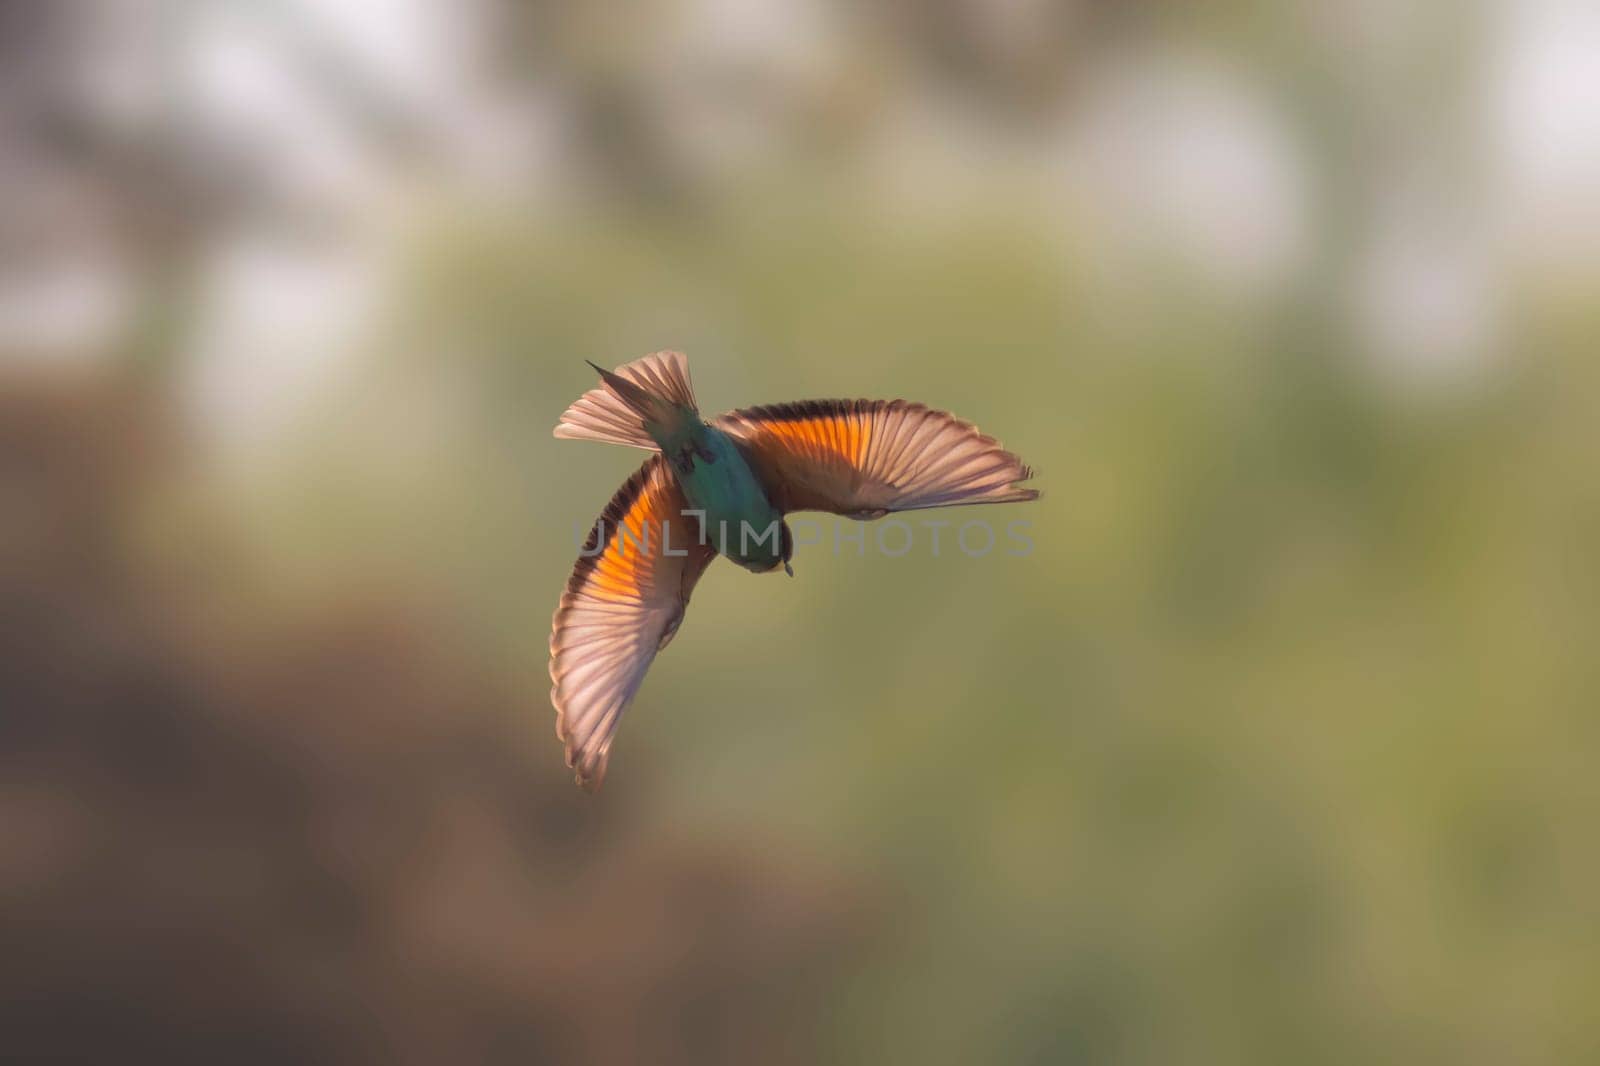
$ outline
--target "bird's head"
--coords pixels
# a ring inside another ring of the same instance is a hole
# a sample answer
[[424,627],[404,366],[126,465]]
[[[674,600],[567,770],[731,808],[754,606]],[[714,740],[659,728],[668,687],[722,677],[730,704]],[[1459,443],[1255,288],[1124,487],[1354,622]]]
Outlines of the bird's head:
[[794,550],[794,541],[792,532],[786,521],[779,520],[778,551],[773,555],[763,555],[756,558],[737,560],[753,573],[773,573],[781,567],[789,576],[793,577],[793,569],[790,563]]

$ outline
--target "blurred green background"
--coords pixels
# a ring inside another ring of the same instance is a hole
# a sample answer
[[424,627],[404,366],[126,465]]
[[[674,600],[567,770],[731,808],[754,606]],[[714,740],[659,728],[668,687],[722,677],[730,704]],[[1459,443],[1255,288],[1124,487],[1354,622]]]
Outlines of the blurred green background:
[[[1594,1062],[1600,1054],[1600,783],[1589,766],[1600,745],[1600,302],[1596,17],[1575,4],[790,3],[150,3],[3,6],[5,207],[0,208],[0,1041],[22,1060],[398,1062]],[[932,516],[1030,522],[1033,553],[972,558],[919,534],[904,557],[801,547],[793,581],[713,566],[625,721],[603,793],[580,794],[562,765],[546,678],[548,623],[584,530],[641,457],[549,436],[558,414],[607,367],[665,347],[686,351],[705,411],[812,397],[908,397],[972,419],[1038,469],[1039,503]]]

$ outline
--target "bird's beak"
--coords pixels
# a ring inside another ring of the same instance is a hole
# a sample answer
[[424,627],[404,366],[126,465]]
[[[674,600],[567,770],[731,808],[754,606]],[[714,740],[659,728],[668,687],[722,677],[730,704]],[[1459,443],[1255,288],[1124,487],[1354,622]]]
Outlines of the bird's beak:
[[789,562],[785,561],[783,565],[786,574],[792,578],[794,575],[793,569]]

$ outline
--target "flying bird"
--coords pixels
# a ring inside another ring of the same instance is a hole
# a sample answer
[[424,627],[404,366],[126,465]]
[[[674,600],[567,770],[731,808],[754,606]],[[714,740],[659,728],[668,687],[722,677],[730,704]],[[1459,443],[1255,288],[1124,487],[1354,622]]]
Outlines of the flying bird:
[[793,537],[784,515],[797,511],[823,511],[867,521],[893,512],[947,506],[1036,500],[1039,491],[1019,484],[1032,476],[1031,469],[974,426],[948,413],[901,400],[825,400],[744,408],[705,421],[698,412],[684,355],[663,350],[608,372],[590,362],[602,381],[567,409],[553,432],[557,438],[604,441],[654,452],[614,496],[588,535],[552,620],[550,671],[557,732],[578,785],[592,791],[601,785],[617,726],[655,656],[675,636],[698,578],[718,553],[752,572],[792,571]]

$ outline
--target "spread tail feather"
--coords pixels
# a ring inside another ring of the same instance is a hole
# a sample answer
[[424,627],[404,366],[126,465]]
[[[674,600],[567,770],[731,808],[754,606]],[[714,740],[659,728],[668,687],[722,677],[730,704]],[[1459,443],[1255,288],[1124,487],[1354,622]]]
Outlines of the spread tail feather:
[[588,391],[564,412],[553,433],[558,438],[602,441],[654,451],[660,448],[650,429],[667,435],[698,414],[684,354],[664,350],[620,366],[614,373],[595,366],[602,378],[602,385]]

